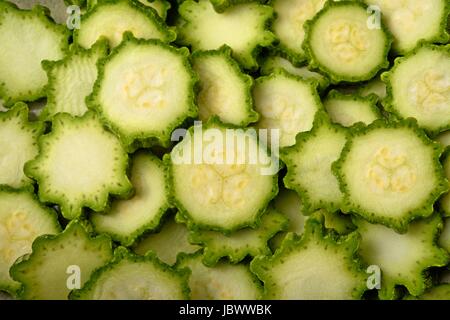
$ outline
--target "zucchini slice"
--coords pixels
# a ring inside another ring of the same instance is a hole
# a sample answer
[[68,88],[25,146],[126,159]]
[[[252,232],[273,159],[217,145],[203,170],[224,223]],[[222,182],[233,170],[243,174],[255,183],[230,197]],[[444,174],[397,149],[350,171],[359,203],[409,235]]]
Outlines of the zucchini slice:
[[450,254],[450,217],[449,219],[448,217],[444,219],[443,224],[442,232],[441,233],[438,242],[439,246],[443,248],[449,252]]
[[70,274],[66,272],[75,266],[79,271],[79,283],[82,287],[89,278],[94,270],[102,266],[112,259],[113,256],[111,240],[107,236],[101,235],[95,238],[90,237],[86,228],[82,222],[74,219],[61,234],[53,235],[40,236],[33,242],[32,249],[32,253],[21,258],[11,267],[10,272],[13,279],[21,283],[22,287],[19,293],[19,298],[30,300],[66,300],[71,290],[68,286]]
[[184,139],[174,147],[171,153],[164,158],[168,164],[173,196],[173,202],[188,225],[189,229],[206,229],[224,232],[231,232],[246,227],[256,227],[259,223],[259,219],[270,201],[278,193],[278,187],[276,161],[268,153],[265,147],[258,140],[254,129],[238,129],[226,126],[217,121],[211,121],[206,126],[195,125],[188,131]]
[[336,2],[330,0],[316,16],[305,24],[306,37],[303,46],[311,67],[320,69],[331,79],[332,83],[365,81],[372,78],[382,69],[389,66],[387,57],[392,41],[391,37],[382,23],[380,28],[369,29],[368,24],[370,17],[366,6],[358,1],[344,1]]
[[58,222],[56,213],[50,209],[41,205],[31,192],[20,190],[13,190],[6,187],[0,187],[0,290],[5,290],[14,295],[20,287],[19,283],[12,280],[9,274],[9,269],[16,259],[31,252],[31,247],[35,238],[44,234],[55,234],[60,232],[60,227]]
[[143,152],[139,152],[134,156],[131,171],[131,182],[134,188],[135,193],[131,199],[117,200],[111,204],[111,208],[104,213],[94,213],[91,217],[91,221],[96,232],[109,234],[113,240],[118,241],[123,245],[128,246],[134,243],[137,237],[147,231],[156,229],[159,225],[161,219],[169,207],[169,189],[165,175],[165,169],[162,161],[152,155]]
[[197,100],[199,111],[199,119],[206,122],[211,116],[217,116],[222,122],[245,127],[250,123],[258,121],[259,116],[253,109],[253,102],[251,94],[251,89],[253,85],[253,78],[241,72],[239,65],[231,58],[231,50],[227,45],[218,50],[202,51],[197,51],[192,55],[193,67],[200,79],[199,84],[200,89],[197,96]]
[[442,226],[442,221],[438,214],[426,219],[422,219],[411,223],[406,233],[402,234],[398,233],[394,230],[379,224],[372,224],[362,219],[357,218],[353,219],[361,236],[361,240],[359,252],[364,261],[370,265],[377,265],[381,270],[381,288],[378,293],[381,299],[392,299],[396,298],[396,286],[401,285],[405,286],[410,294],[417,296],[422,294],[426,288],[427,280],[424,274],[424,270],[431,267],[445,266],[449,261],[447,252],[436,245],[436,239]]
[[197,108],[194,103],[194,86],[197,80],[189,63],[188,58],[189,51],[185,48],[179,49],[165,44],[157,40],[138,40],[129,36],[119,47],[115,48],[110,56],[99,62],[99,75],[94,87],[94,92],[89,98],[88,105],[99,112],[104,120],[122,140],[128,151],[133,151],[141,146],[148,146],[157,143],[167,146],[170,142],[171,132],[189,117],[195,117],[197,113]]
[[331,170],[332,163],[338,159],[347,140],[348,135],[346,129],[330,123],[325,114],[321,113],[316,119],[312,130],[298,135],[296,144],[281,151],[281,158],[286,165],[287,169],[287,174],[283,180],[286,187],[296,191],[301,198],[306,213],[311,213],[319,209],[323,208],[331,212],[338,210],[342,206],[343,196],[340,190],[338,181]]
[[330,212],[323,209],[317,211],[309,216],[323,222],[324,227],[328,230],[332,230],[340,235],[346,235],[350,233],[356,229],[356,227],[351,220],[351,216],[345,215],[339,212]]
[[89,50],[85,50],[77,47],[73,47],[71,52],[61,60],[53,62],[47,61],[43,61],[43,66],[46,71],[49,80],[47,88],[47,104],[40,115],[40,119],[45,120],[51,120],[53,116],[59,113],[67,113],[76,116],[81,116],[87,112],[88,108],[85,101],[86,97],[92,93],[95,80],[97,79],[97,63],[99,59],[106,56],[107,52],[107,42],[99,42]]
[[258,48],[270,46],[276,39],[273,33],[269,31],[268,26],[269,21],[273,18],[273,11],[272,7],[253,2],[238,4],[229,8],[222,13],[217,13],[209,0],[201,0],[197,1],[189,0],[185,0],[179,7],[178,11],[180,16],[177,22],[179,41],[182,45],[190,45],[193,50],[212,50],[217,49],[226,44],[232,49],[234,58],[246,69],[256,69],[258,65],[255,58]]
[[304,50],[302,46],[305,36],[304,26],[305,22],[313,18],[324,6],[327,0],[272,0],[271,2],[277,17],[273,20],[272,27],[274,34],[278,37],[279,41],[278,47],[281,52],[289,57],[290,60],[297,63],[303,63],[306,59]]
[[357,233],[337,239],[330,234],[325,234],[322,225],[316,220],[311,218],[306,221],[304,234],[299,238],[293,234],[289,234],[283,242],[281,248],[276,251],[274,255],[269,257],[259,256],[251,262],[250,268],[264,283],[264,299],[303,300],[337,300],[360,299],[366,288],[366,275],[355,255],[358,246],[359,238]]
[[122,41],[124,33],[131,32],[134,37],[141,39],[157,39],[168,43],[174,41],[176,37],[175,32],[166,26],[164,22],[157,14],[155,10],[150,10],[144,5],[135,0],[104,0],[99,2],[81,18],[81,28],[74,31],[74,42],[82,47],[88,49],[101,38],[105,38],[108,40],[110,47],[117,47]]
[[382,79],[378,77],[373,79],[361,87],[359,88],[358,93],[361,97],[367,97],[373,95],[373,94],[377,96],[380,101],[381,101],[387,97],[387,87],[385,83],[381,80]]
[[172,216],[162,225],[162,229],[155,233],[150,234],[137,243],[133,248],[134,252],[141,255],[144,255],[150,251],[155,252],[160,260],[169,265],[172,265],[176,263],[178,255],[183,252],[188,254],[198,251],[201,247],[190,243],[188,240],[189,232],[185,225],[179,223]]
[[154,9],[162,19],[162,20],[166,20],[167,16],[167,11],[171,8],[171,4],[169,1],[163,0],[137,0],[141,3],[148,7],[150,7]]
[[269,208],[261,219],[261,225],[255,229],[248,228],[237,231],[229,235],[225,235],[219,232],[198,230],[190,233],[189,242],[204,246],[202,262],[207,266],[215,266],[222,257],[227,257],[231,263],[238,263],[248,256],[268,255],[272,253],[267,244],[272,237],[280,231],[285,230],[288,224],[288,219],[283,215],[270,208]]
[[28,122],[29,113],[27,105],[23,103],[17,103],[13,108],[6,112],[0,113],[0,185],[7,185],[14,188],[21,188],[31,186],[33,181],[26,176],[24,172],[24,166],[27,161],[31,160],[37,156],[39,150],[37,144],[38,138],[44,131],[44,125],[40,122]]
[[334,171],[338,178],[345,198],[342,211],[356,213],[373,223],[381,223],[400,231],[405,231],[409,222],[418,217],[429,217],[433,211],[433,205],[439,196],[448,190],[448,183],[438,159],[442,151],[439,145],[429,139],[413,120],[405,120],[397,122],[387,122],[383,120],[378,120],[366,127],[362,127],[351,131],[351,136],[345,147],[339,159],[334,165]]
[[33,101],[45,96],[45,87],[48,80],[45,72],[41,66],[41,60],[57,60],[61,59],[68,47],[68,41],[69,31],[63,26],[58,25],[46,16],[44,7],[37,6],[32,10],[21,10],[6,1],[0,1],[0,99],[3,99],[6,106],[10,106],[19,101]]
[[[445,216],[450,217],[450,192],[446,192],[439,200],[439,208],[440,210]],[[450,149],[448,148],[447,148],[442,157],[442,163],[447,180],[449,180],[450,178]]]
[[388,97],[383,102],[385,109],[401,118],[413,117],[417,120],[419,125],[431,133],[438,133],[446,130],[450,128],[450,45],[445,46],[423,45],[404,57],[396,59],[394,67],[388,72],[383,74],[382,78],[387,84]]
[[378,99],[374,94],[364,97],[352,94],[343,94],[336,90],[331,90],[324,101],[324,106],[332,121],[345,127],[350,127],[359,122],[367,125],[383,117],[376,106]]
[[260,120],[256,125],[257,128],[264,129],[280,129],[280,139],[279,143],[280,147],[286,147],[295,144],[295,138],[298,133],[311,130],[316,113],[323,108],[317,90],[317,82],[310,80],[306,80],[288,73],[281,69],[270,75],[258,78],[253,89],[253,95],[256,111],[261,114]]
[[450,284],[441,284],[426,290],[423,294],[418,297],[416,297],[410,296],[405,299],[410,300],[450,300]]
[[446,148],[446,147],[450,146],[450,129],[449,131],[445,131],[440,134],[433,139],[438,142],[442,145],[442,147]]
[[82,289],[73,291],[69,297],[74,300],[180,300],[189,298],[189,290],[187,280],[188,273],[174,270],[167,265],[161,262],[154,254],[150,253],[144,256],[135,255],[122,246],[115,250],[113,260],[106,265],[96,271]]
[[128,157],[117,138],[111,133],[105,130],[94,113],[89,112],[79,119],[66,114],[60,114],[54,117],[52,132],[39,138],[40,153],[36,158],[25,165],[25,173],[36,180],[39,185],[39,198],[45,202],[54,203],[59,205],[63,216],[67,219],[73,219],[81,215],[83,207],[88,207],[95,211],[103,211],[107,204],[109,194],[125,196],[131,192],[132,186],[126,175],[126,171],[128,164]]
[[205,266],[202,262],[202,258],[201,251],[193,254],[182,254],[179,261],[176,266],[182,270],[186,268],[190,270],[189,285],[191,292],[191,299],[196,300],[255,300],[260,298],[262,291],[262,287],[258,280],[250,271],[247,265],[239,264],[235,265],[222,262],[218,264],[213,268]]
[[450,10],[450,3],[446,0],[405,0],[401,1],[391,0],[364,0],[367,4],[378,7],[381,11],[383,19],[394,37],[393,48],[399,53],[403,54],[415,48],[420,41],[426,41],[432,43],[446,43],[449,39],[447,31],[447,20]]

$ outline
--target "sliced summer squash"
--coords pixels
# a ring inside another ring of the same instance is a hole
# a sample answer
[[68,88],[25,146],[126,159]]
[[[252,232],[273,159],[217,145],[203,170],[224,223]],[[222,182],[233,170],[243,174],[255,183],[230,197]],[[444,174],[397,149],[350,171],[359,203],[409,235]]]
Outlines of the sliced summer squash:
[[169,265],[175,264],[180,253],[193,253],[197,251],[202,247],[189,243],[188,238],[189,232],[185,225],[176,222],[172,215],[162,226],[161,230],[156,233],[149,234],[140,241],[133,247],[133,251],[140,255],[144,255],[150,251],[155,252],[160,260]]
[[329,1],[321,11],[310,21],[305,24],[306,36],[303,47],[308,57],[311,67],[319,69],[327,75],[333,83],[346,82],[357,82],[371,79],[382,69],[389,66],[387,58],[392,40],[381,22],[380,28],[369,28],[368,23],[370,16],[365,5],[357,1],[343,1],[337,2]]
[[189,298],[189,290],[187,282],[187,272],[182,272],[174,270],[167,265],[161,262],[154,254],[150,253],[144,256],[135,255],[122,246],[115,250],[113,260],[109,263],[96,271],[82,289],[74,291],[70,294],[70,298],[76,300],[180,300]]
[[258,280],[250,271],[247,265],[239,264],[235,265],[223,262],[221,262],[212,268],[205,266],[202,262],[201,250],[197,253],[188,255],[184,254],[180,255],[180,260],[177,264],[177,268],[181,270],[187,268],[191,271],[189,278],[189,285],[191,292],[191,299],[196,300],[255,300],[260,298],[262,291],[262,287]]
[[445,148],[449,146],[450,146],[450,131],[445,131],[434,138],[434,140],[438,142]]
[[349,127],[359,122],[367,125],[382,117],[376,105],[378,100],[378,98],[374,94],[364,97],[356,95],[343,94],[336,90],[329,91],[329,93],[323,103],[325,108],[333,123],[339,124],[345,127]]
[[99,63],[99,75],[94,87],[94,93],[89,97],[88,105],[99,112],[102,118],[120,137],[123,143],[129,151],[133,151],[140,146],[147,146],[157,143],[167,146],[170,142],[171,134],[173,130],[184,122],[189,117],[195,117],[197,113],[197,108],[194,103],[194,86],[197,80],[189,63],[188,58],[189,51],[185,48],[179,49],[165,44],[157,40],[138,40],[129,36],[119,47],[115,48],[109,57]]
[[131,32],[134,37],[141,39],[157,39],[167,43],[173,41],[176,37],[175,32],[166,26],[164,22],[157,14],[155,10],[150,10],[136,0],[103,0],[97,4],[85,14],[81,17],[81,28],[75,31],[74,36],[74,42],[82,47],[88,49],[102,37],[108,39],[110,47],[117,47],[121,42],[125,32]]
[[224,44],[228,45],[232,50],[234,58],[246,69],[254,69],[258,66],[255,56],[259,47],[266,47],[272,44],[275,39],[273,33],[269,31],[268,26],[269,21],[273,18],[273,11],[272,7],[253,2],[238,4],[229,8],[222,13],[217,13],[209,0],[201,0],[197,1],[189,0],[185,0],[179,7],[178,11],[180,16],[177,23],[179,42],[182,44],[191,46],[193,50],[212,50],[220,48]]
[[446,300],[450,300],[450,284],[441,284],[426,290],[423,294],[417,297],[409,296],[405,299],[412,300]]
[[295,66],[288,60],[282,57],[273,55],[266,58],[263,63],[261,67],[261,75],[268,75],[275,72],[278,69],[283,69],[289,73],[300,77],[307,80],[312,79],[318,81],[318,87],[319,91],[323,92],[329,85],[329,81],[326,77],[319,73],[309,70],[308,66],[299,67]]
[[380,79],[382,78],[377,77],[370,81],[364,85],[358,90],[358,94],[363,97],[367,97],[373,94],[374,94],[381,100],[385,99],[387,96],[387,87],[385,83]]
[[44,234],[54,234],[60,232],[60,227],[55,212],[41,205],[31,192],[14,190],[4,187],[0,187],[0,290],[5,290],[14,295],[20,287],[19,283],[12,280],[9,274],[9,269],[16,259],[31,252],[31,247],[35,238]]
[[163,0],[138,0],[138,1],[146,6],[153,8],[163,20],[166,20],[167,15],[167,11],[171,8],[171,5],[169,1]]
[[33,101],[45,96],[45,87],[47,83],[47,76],[41,65],[42,60],[57,60],[61,59],[68,47],[68,40],[69,32],[65,27],[56,24],[46,16],[45,11],[42,7],[37,6],[32,10],[21,10],[6,1],[0,1],[0,99],[4,100],[5,105],[10,106],[19,101]]
[[[439,200],[439,207],[441,211],[445,216],[450,217],[450,192],[446,192]],[[450,149],[448,148],[447,148],[442,157],[442,163],[447,180],[449,180],[450,178]]]
[[337,125],[331,124],[326,115],[322,112],[317,118],[311,131],[299,134],[295,145],[281,151],[281,158],[286,165],[287,169],[287,174],[284,179],[284,184],[289,189],[295,190],[301,198],[306,212],[311,213],[319,209],[323,208],[331,212],[338,210],[342,206],[343,196],[340,190],[338,181],[332,171],[332,163],[338,159],[347,140],[348,135],[346,129]]
[[439,157],[442,151],[439,145],[428,138],[417,126],[416,122],[412,120],[405,120],[397,122],[387,122],[383,120],[377,120],[367,127],[352,130],[352,135],[344,148],[339,160],[334,165],[334,171],[339,180],[341,189],[345,196],[342,211],[356,213],[373,223],[381,223],[401,231],[405,231],[410,221],[416,218],[430,216],[433,211],[433,205],[439,196],[448,190],[448,183],[444,175],[444,171],[439,161]]
[[251,269],[264,283],[264,299],[309,300],[338,300],[359,299],[366,288],[366,275],[355,255],[358,246],[359,238],[357,233],[338,239],[330,234],[325,234],[321,224],[317,220],[309,218],[306,223],[304,232],[301,238],[290,233],[282,243],[281,248],[277,250],[273,256],[259,256],[251,262]]
[[0,113],[0,185],[7,185],[14,188],[21,188],[31,186],[33,182],[25,174],[23,169],[26,162],[33,159],[38,153],[38,146],[37,144],[38,138],[44,131],[44,125],[40,122],[28,122],[28,109],[26,104],[22,103],[17,103],[12,109],[6,112]]
[[298,63],[302,62],[306,59],[304,49],[301,47],[305,36],[304,26],[305,22],[313,18],[323,7],[327,0],[272,0],[271,3],[277,16],[272,23],[272,27],[274,34],[279,38],[279,49],[293,61]]
[[47,88],[47,104],[40,115],[40,119],[45,120],[51,120],[54,115],[60,113],[67,113],[76,116],[81,116],[89,110],[84,99],[92,93],[95,80],[97,79],[97,61],[106,55],[107,51],[107,43],[103,41],[95,45],[89,50],[85,50],[81,48],[72,47],[70,53],[61,60],[53,62],[47,61],[43,61],[43,66],[47,73],[49,81]]
[[315,116],[318,110],[323,109],[317,90],[317,82],[310,80],[305,80],[280,69],[270,75],[258,78],[253,89],[253,96],[256,111],[260,113],[261,117],[256,127],[260,129],[280,129],[279,133],[280,137],[279,142],[280,147],[286,147],[295,144],[295,138],[298,133],[311,130]]
[[356,229],[355,225],[351,222],[351,216],[345,215],[339,212],[340,211],[334,212],[330,212],[323,209],[317,211],[310,215],[310,217],[323,222],[324,227],[329,230],[333,230],[335,232],[340,235],[346,235],[348,234]]
[[41,201],[58,204],[65,219],[73,219],[81,215],[83,207],[88,207],[95,211],[103,211],[106,207],[109,194],[121,196],[126,196],[131,192],[132,188],[126,174],[128,163],[128,157],[120,143],[119,139],[110,132],[105,130],[95,114],[90,111],[80,118],[76,118],[66,114],[60,114],[54,117],[52,132],[39,138],[40,153],[36,158],[25,165],[25,173],[36,180],[39,185],[39,197]]
[[170,155],[165,155],[165,160],[168,164],[173,194],[173,201],[179,210],[179,214],[184,217],[190,229],[198,228],[226,232],[231,232],[247,226],[256,227],[259,223],[259,218],[265,210],[269,201],[278,193],[277,173],[278,169],[278,161],[269,155],[266,147],[258,141],[256,131],[252,129],[238,129],[226,126],[216,121],[211,121],[206,126],[196,125],[189,130],[183,140],[175,146]]
[[199,120],[206,121],[212,116],[217,116],[222,122],[245,127],[250,123],[258,120],[259,116],[253,109],[253,102],[251,94],[251,89],[253,85],[253,78],[241,72],[239,65],[231,57],[231,49],[225,46],[218,50],[202,51],[195,52],[192,56],[193,68],[199,77],[199,85],[200,89],[197,96],[197,100],[199,112]]
[[410,294],[417,296],[422,294],[426,288],[427,282],[424,270],[431,267],[445,266],[449,261],[447,252],[436,245],[436,238],[442,225],[442,219],[437,215],[429,218],[416,221],[410,224],[407,232],[403,234],[398,233],[394,230],[379,224],[372,224],[363,219],[355,218],[354,221],[361,236],[361,240],[359,252],[364,261],[370,265],[377,265],[381,270],[381,288],[378,293],[381,299],[395,299],[397,294],[396,286],[402,285],[406,287]]
[[367,4],[378,7],[381,12],[381,17],[386,23],[394,37],[393,48],[398,52],[403,54],[415,48],[418,43],[423,40],[433,43],[446,43],[449,38],[446,29],[450,6],[448,0],[429,0],[425,1],[421,0],[364,0]]
[[439,246],[443,248],[449,252],[450,254],[450,217],[449,219],[448,217],[444,219],[443,224],[444,224],[438,241]]
[[260,226],[255,229],[248,228],[240,230],[229,235],[225,235],[219,232],[211,231],[205,231],[199,230],[190,232],[189,242],[204,246],[202,262],[208,266],[213,266],[217,264],[220,258],[227,257],[231,263],[238,263],[248,256],[269,255],[271,251],[266,243],[278,232],[286,229],[288,224],[288,219],[283,215],[270,208],[266,212],[262,217]]
[[[30,300],[66,300],[72,288],[78,286],[82,287],[89,278],[94,270],[102,266],[112,259],[113,255],[111,241],[108,236],[101,235],[94,238],[90,237],[82,222],[74,219],[63,232],[57,235],[50,235],[38,237],[33,243],[32,253],[21,258],[11,267],[10,272],[13,279],[21,283],[22,287],[19,293],[19,298]],[[78,281],[72,281],[71,276],[75,278],[80,277]]]
[[438,133],[446,130],[450,128],[450,45],[445,46],[423,45],[404,57],[396,59],[394,67],[388,72],[383,74],[382,78],[387,84],[388,97],[382,102],[387,111],[391,112],[402,118],[414,117],[420,126],[432,133]]

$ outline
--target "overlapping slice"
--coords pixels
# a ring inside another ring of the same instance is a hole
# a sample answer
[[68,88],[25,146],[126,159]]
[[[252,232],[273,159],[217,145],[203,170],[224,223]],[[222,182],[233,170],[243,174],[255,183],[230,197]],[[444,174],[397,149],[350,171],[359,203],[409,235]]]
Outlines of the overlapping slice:
[[366,288],[366,275],[355,255],[358,246],[359,238],[357,233],[338,239],[330,234],[325,234],[321,223],[315,219],[309,218],[306,223],[304,234],[300,239],[293,234],[289,234],[283,242],[281,248],[277,250],[273,256],[255,258],[251,263],[251,269],[264,283],[264,299],[337,300],[360,299]]
[[138,0],[138,1],[146,6],[153,8],[163,20],[166,20],[167,15],[167,11],[171,8],[171,4],[169,1],[165,0]]
[[386,84],[382,81],[380,77],[377,77],[360,87],[359,91],[358,89],[358,94],[363,97],[367,97],[373,94],[375,94],[379,99],[381,101],[387,97],[387,88]]
[[273,18],[273,9],[269,6],[262,5],[256,2],[251,2],[233,5],[222,13],[217,13],[209,0],[201,0],[197,1],[189,0],[185,0],[180,6],[178,10],[180,16],[177,24],[179,40],[182,44],[191,46],[193,50],[211,50],[220,48],[224,44],[228,45],[233,51],[233,56],[245,69],[255,69],[258,65],[254,55],[259,47],[267,47],[275,40],[275,36],[268,29],[268,22]]
[[196,78],[188,61],[189,52],[184,48],[178,49],[156,40],[139,40],[128,37],[108,58],[99,63],[99,76],[96,82],[94,90],[89,102],[90,106],[100,112],[104,121],[119,135],[124,145],[131,151],[142,145],[146,146],[157,143],[168,145],[170,141],[172,131],[189,117],[197,116],[197,108],[194,103],[194,86],[196,82]]
[[133,254],[123,247],[118,247],[114,253],[114,259],[109,263],[96,271],[83,288],[72,292],[70,298],[76,300],[178,300],[187,299],[189,295],[189,289],[187,285],[187,273],[174,270],[167,265],[158,260],[154,254],[148,254],[144,256],[140,256]]
[[442,225],[441,218],[437,215],[430,218],[421,220],[411,223],[406,233],[400,234],[393,230],[385,226],[377,224],[372,224],[362,219],[353,219],[361,236],[361,242],[359,252],[364,261],[371,265],[375,265],[381,269],[381,288],[378,295],[382,299],[394,299],[396,296],[396,286],[402,285],[406,287],[411,294],[417,296],[422,294],[426,288],[427,284],[427,280],[424,272],[427,268],[439,266],[444,266],[448,263],[449,259],[448,253],[436,245],[436,238]]
[[41,60],[60,60],[68,46],[68,33],[65,27],[57,25],[46,16],[43,8],[38,6],[31,11],[18,9],[12,4],[2,0],[0,7],[0,97],[7,106],[19,101],[33,101],[45,96],[45,87],[47,83],[47,76],[41,66]]
[[378,120],[367,127],[354,130],[334,168],[340,182],[340,186],[345,195],[345,202],[342,210],[359,214],[371,222],[382,223],[398,230],[405,231],[409,222],[418,217],[426,217],[432,215],[434,203],[440,195],[448,190],[448,183],[438,159],[442,151],[439,145],[428,138],[417,126],[416,122],[412,120],[407,120],[389,123],[383,120]]
[[62,233],[54,236],[41,236],[34,241],[31,254],[24,257],[16,262],[11,268],[10,273],[13,279],[21,283],[22,287],[19,293],[20,298],[30,300],[67,300],[70,291],[80,284],[81,288],[90,277],[93,271],[107,263],[113,257],[111,240],[107,236],[101,235],[94,238],[90,237],[85,225],[76,219],[70,223]]
[[109,194],[124,196],[130,193],[132,187],[127,177],[126,173],[128,158],[118,138],[104,128],[96,115],[90,111],[80,118],[76,118],[65,114],[61,114],[54,117],[52,132],[39,138],[40,153],[34,160],[27,163],[25,167],[25,173],[36,180],[39,185],[39,196],[42,201],[60,205],[62,215],[67,219],[73,219],[79,216],[82,212],[83,207],[88,207],[96,211],[103,211],[106,206]]

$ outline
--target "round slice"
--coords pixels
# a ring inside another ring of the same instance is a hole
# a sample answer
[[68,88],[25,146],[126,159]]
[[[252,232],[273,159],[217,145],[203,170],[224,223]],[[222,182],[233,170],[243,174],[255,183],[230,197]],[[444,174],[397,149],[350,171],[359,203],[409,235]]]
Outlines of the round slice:
[[339,160],[334,165],[334,170],[339,179],[341,188],[345,196],[343,211],[357,213],[371,222],[384,224],[401,231],[405,231],[410,221],[416,218],[430,216],[433,211],[433,204],[441,194],[448,190],[448,183],[438,159],[442,151],[439,145],[428,138],[417,126],[416,121],[408,120],[387,123],[383,120],[378,120],[367,127],[353,130],[352,134],[343,151]]
[[368,80],[374,77],[378,71],[388,66],[387,57],[392,40],[381,22],[380,28],[369,28],[370,15],[365,5],[357,1],[343,1],[337,2],[329,1],[321,11],[310,21],[306,25],[306,36],[304,44],[304,49],[313,68],[318,68],[325,73],[333,83],[346,82],[356,82]]
[[420,47],[407,56],[396,60],[395,65],[389,72],[382,75],[382,79],[387,83],[388,97],[382,102],[387,111],[392,112],[401,118],[415,117],[421,127],[432,133],[438,133],[446,130],[450,128],[450,45],[446,46],[440,46],[426,45]]
[[197,108],[194,103],[194,87],[196,80],[187,57],[189,53],[187,49],[177,49],[156,40],[138,40],[130,37],[114,50],[112,54],[99,64],[99,76],[95,84],[94,91],[89,100],[90,107],[100,112],[104,121],[119,135],[124,145],[131,151],[140,146],[147,146],[157,143],[168,146],[172,131],[189,117],[195,117],[197,113]]
[[43,136],[39,139],[40,152],[36,158],[25,165],[25,173],[36,180],[39,185],[39,196],[41,201],[58,204],[64,217],[68,219],[73,219],[81,215],[83,207],[88,207],[95,211],[103,211],[106,207],[109,194],[125,196],[131,192],[132,188],[126,174],[128,158],[119,141],[113,134],[105,130],[94,113],[88,112],[81,118],[75,118],[66,114],[62,114],[55,116],[51,133]]

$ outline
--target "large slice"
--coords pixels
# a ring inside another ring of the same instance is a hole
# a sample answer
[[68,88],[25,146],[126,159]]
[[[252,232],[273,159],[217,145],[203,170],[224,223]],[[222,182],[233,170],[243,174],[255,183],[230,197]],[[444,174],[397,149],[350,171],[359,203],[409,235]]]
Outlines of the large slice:
[[96,211],[103,211],[107,204],[109,194],[124,195],[129,194],[132,188],[126,174],[128,158],[119,141],[113,134],[105,130],[95,114],[89,111],[81,118],[75,118],[65,114],[55,116],[51,133],[43,136],[39,139],[40,152],[36,158],[26,164],[25,171],[27,175],[36,179],[39,185],[39,196],[42,201],[58,204],[64,217],[68,219],[73,219],[79,216],[82,212],[83,207],[88,207]]

